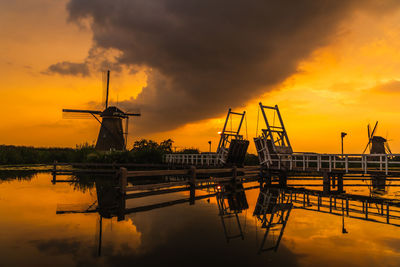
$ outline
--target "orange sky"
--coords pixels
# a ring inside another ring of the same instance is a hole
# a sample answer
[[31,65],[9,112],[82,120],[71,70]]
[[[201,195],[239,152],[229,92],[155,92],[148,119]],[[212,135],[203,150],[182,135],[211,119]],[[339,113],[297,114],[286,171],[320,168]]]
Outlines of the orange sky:
[[[379,120],[378,134],[388,138],[393,153],[400,151],[400,128],[397,124],[400,108],[397,99],[400,95],[400,10],[383,17],[355,13],[340,26],[341,33],[327,45],[320,47],[298,65],[298,72],[271,90],[234,110],[246,110],[248,138],[253,139],[256,130],[258,101],[266,105],[279,105],[294,151],[308,151],[332,153],[340,153],[340,131],[349,133],[345,140],[345,153],[361,153],[367,141],[366,124]],[[95,73],[88,77],[51,75],[43,73],[49,65],[62,61],[84,61],[92,43],[92,33],[90,29],[67,22],[66,1],[41,0],[37,1],[15,1],[5,4],[0,11],[0,47],[1,51],[0,66],[2,85],[0,97],[3,101],[0,110],[3,116],[0,126],[0,143],[19,145],[48,146],[72,146],[86,142],[92,143],[96,139],[99,126],[95,120],[62,119],[61,108],[90,108],[90,102],[100,102],[102,98],[101,73]],[[208,140],[212,140],[214,150],[219,137],[217,133],[223,125],[224,117],[191,123],[174,130],[136,137],[134,130],[134,120],[147,120],[143,117],[132,119],[130,142],[142,138],[149,138],[160,141],[171,137],[178,148],[193,147],[208,150]],[[124,69],[120,75],[112,71],[111,96],[113,101],[122,101],[136,96],[146,84],[146,75],[144,69],[133,75]],[[254,145],[250,144],[250,152],[254,152]],[[242,133],[246,135],[245,126]],[[47,7],[44,11],[43,4]]]

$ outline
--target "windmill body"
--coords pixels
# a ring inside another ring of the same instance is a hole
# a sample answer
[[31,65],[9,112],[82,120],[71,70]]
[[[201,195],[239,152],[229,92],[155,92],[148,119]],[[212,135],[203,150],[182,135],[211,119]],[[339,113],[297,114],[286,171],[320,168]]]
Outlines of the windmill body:
[[116,107],[112,106],[104,110],[100,115],[102,119],[101,125],[99,133],[97,140],[96,147],[97,150],[105,151],[112,150],[124,150],[126,145],[125,141],[122,123],[122,120],[126,117],[122,111]]
[[378,121],[377,121],[372,131],[371,133],[371,131],[369,123],[367,127],[368,133],[368,141],[367,145],[364,150],[363,155],[369,147],[370,154],[392,154],[387,139],[380,136],[375,135],[378,124]]
[[371,145],[370,154],[386,154],[386,151],[385,144],[387,141],[386,139],[380,136],[373,136],[371,141]]
[[[101,127],[98,136],[95,148],[100,151],[105,151],[116,150],[118,151],[127,149],[126,148],[128,132],[128,121],[130,116],[140,116],[140,113],[128,113],[123,111],[115,106],[108,106],[109,78],[110,70],[107,73],[107,93],[106,97],[105,108],[103,111],[89,110],[63,109],[63,113],[70,113],[89,114],[100,123]],[[126,123],[124,132],[123,125],[123,119]]]

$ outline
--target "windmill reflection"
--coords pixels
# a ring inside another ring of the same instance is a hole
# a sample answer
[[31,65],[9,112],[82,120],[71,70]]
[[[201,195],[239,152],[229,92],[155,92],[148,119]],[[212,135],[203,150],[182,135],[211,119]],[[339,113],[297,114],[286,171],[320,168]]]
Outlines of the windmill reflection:
[[92,203],[88,204],[76,205],[58,205],[57,214],[74,213],[98,213],[99,217],[96,226],[96,234],[95,238],[96,242],[96,252],[97,256],[101,256],[102,248],[103,218],[110,219],[117,216],[119,222],[120,221],[125,219],[125,205],[126,201],[125,196],[121,194],[120,189],[116,184],[115,180],[111,179],[96,179],[95,184],[97,196],[97,200]]
[[387,191],[387,186],[386,182],[387,180],[385,175],[372,175],[371,178],[371,188],[370,186],[371,195],[384,195]]
[[[232,239],[241,238],[243,241],[244,236],[240,221],[238,214],[245,210],[249,208],[247,200],[244,189],[242,184],[234,183],[230,183],[217,186],[217,193],[216,197],[219,210],[219,216],[220,216],[226,239],[227,243]],[[228,226],[235,226],[237,223],[236,231]]]
[[[285,193],[278,188],[273,188],[263,187],[260,191],[256,205],[253,214],[261,223],[261,227],[265,229],[265,233],[258,252],[260,253],[266,251],[277,251],[284,232],[285,227],[289,218],[290,213],[293,207],[290,197],[286,196]],[[280,232],[278,237],[275,241],[273,236],[269,238],[270,232]]]

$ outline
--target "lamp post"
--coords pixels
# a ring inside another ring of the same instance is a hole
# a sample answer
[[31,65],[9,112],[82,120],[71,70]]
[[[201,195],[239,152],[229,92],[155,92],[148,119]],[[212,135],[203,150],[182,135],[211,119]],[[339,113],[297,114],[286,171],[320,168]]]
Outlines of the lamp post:
[[211,141],[208,141],[209,147],[209,152],[211,152]]
[[344,153],[343,152],[343,141],[344,137],[348,134],[344,132],[341,132],[341,151],[342,157]]

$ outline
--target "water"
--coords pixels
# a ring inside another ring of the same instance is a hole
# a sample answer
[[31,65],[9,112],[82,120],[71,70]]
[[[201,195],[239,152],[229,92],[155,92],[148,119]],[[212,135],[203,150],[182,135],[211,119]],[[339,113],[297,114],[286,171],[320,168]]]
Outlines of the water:
[[[120,222],[117,217],[106,218],[93,211],[97,204],[98,196],[96,188],[90,178],[81,184],[67,183],[51,183],[52,176],[47,173],[29,174],[26,179],[5,174],[0,181],[0,266],[147,266],[151,265],[176,266],[267,266],[400,266],[400,238],[398,226],[352,218],[344,216],[344,223],[348,234],[342,234],[342,216],[301,209],[301,204],[292,209],[283,233],[282,239],[276,251],[272,250],[258,253],[266,230],[252,214],[259,194],[259,189],[246,190],[246,196],[249,208],[238,214],[244,238],[234,238],[227,241],[215,196],[196,201],[194,205],[186,203],[126,215]],[[175,193],[127,200],[126,208],[136,207],[190,197],[188,192]],[[224,220],[227,232],[233,235],[240,233],[235,216]],[[272,229],[265,244],[267,247],[274,244],[280,232],[278,227]],[[399,196],[400,187],[391,187],[387,193],[391,198]],[[366,188],[344,188],[354,193],[366,194]],[[90,210],[85,213],[73,213],[55,214],[64,210],[79,212]],[[210,192],[197,191],[195,195],[204,195]],[[255,185],[246,183],[245,187]],[[104,185],[108,182],[97,182]],[[102,215],[107,217],[103,209]]]

